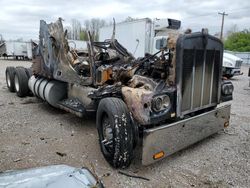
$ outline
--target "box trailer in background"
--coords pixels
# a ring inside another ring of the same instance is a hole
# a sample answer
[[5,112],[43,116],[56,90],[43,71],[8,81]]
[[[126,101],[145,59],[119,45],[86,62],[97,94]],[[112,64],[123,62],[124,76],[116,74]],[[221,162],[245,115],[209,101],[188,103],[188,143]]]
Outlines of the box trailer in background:
[[[115,38],[130,52],[136,57],[143,57],[147,53],[153,53],[158,52],[161,46],[166,46],[168,36],[172,33],[178,33],[181,23],[180,21],[171,19],[156,19],[152,20],[148,18],[143,18],[145,19],[140,19],[128,22],[119,23],[115,25]],[[100,29],[99,37],[99,41],[103,41],[111,38],[113,31],[113,25],[109,25]]]
[[32,46],[34,42],[32,41],[27,41],[23,42],[19,41],[4,41],[0,46],[0,56],[7,57],[12,57],[16,59],[32,59]]
[[[38,41],[32,40],[23,42],[17,41],[5,41],[1,43],[0,44],[0,57],[8,58],[11,57],[17,59],[27,59],[31,60],[33,56],[33,51],[34,47],[38,45]],[[87,48],[87,44],[86,41],[74,40],[68,40],[69,46],[71,50],[75,50],[78,53],[82,53],[86,52]]]

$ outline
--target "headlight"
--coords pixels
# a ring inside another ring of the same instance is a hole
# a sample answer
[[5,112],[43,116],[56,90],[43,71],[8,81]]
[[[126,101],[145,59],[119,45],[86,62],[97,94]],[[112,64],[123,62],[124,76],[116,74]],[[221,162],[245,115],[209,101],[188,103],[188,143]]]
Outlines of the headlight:
[[155,111],[159,111],[162,107],[162,98],[158,97],[154,99],[153,102],[153,108]]
[[160,110],[164,110],[168,108],[169,108],[170,104],[170,99],[168,95],[164,95],[160,96],[155,96],[157,97],[153,98],[152,103],[152,110],[156,111],[157,112],[162,111]]
[[222,93],[225,95],[231,95],[233,92],[234,88],[232,84],[230,83],[226,83],[228,84],[223,84],[222,87]]

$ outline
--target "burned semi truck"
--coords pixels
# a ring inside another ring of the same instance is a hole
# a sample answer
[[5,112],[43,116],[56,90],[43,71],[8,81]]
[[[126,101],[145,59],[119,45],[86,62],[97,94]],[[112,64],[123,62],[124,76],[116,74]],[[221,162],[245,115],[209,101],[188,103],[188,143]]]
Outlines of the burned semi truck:
[[229,125],[231,105],[226,101],[232,100],[233,86],[231,82],[222,79],[223,44],[220,40],[208,34],[206,29],[196,33],[169,36],[167,46],[161,46],[160,50],[154,54],[146,54],[145,57],[136,58],[121,45],[115,38],[115,28],[112,37],[102,42],[95,42],[89,32],[88,49],[86,53],[81,53],[69,48],[66,31],[64,31],[61,19],[48,25],[44,20],[40,22],[40,43],[34,50],[32,71],[21,67],[7,67],[6,72],[6,78],[8,89],[21,97],[29,95],[30,91],[36,96],[47,102],[52,106],[72,113],[80,117],[90,114],[96,114],[96,124],[98,131],[100,148],[107,162],[115,168],[124,168],[129,166],[134,157],[135,150],[140,150],[143,165],[148,165],[174,153],[223,129]]

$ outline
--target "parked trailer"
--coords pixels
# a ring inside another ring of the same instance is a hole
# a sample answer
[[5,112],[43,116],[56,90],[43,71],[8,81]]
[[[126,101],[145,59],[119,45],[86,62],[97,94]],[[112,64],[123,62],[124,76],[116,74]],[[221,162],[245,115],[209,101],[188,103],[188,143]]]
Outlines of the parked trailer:
[[27,42],[13,41],[4,41],[0,46],[0,56],[7,57],[5,58],[12,57],[13,57],[17,59],[19,58],[24,59],[32,59],[32,48],[33,42],[31,41]]
[[35,51],[32,68],[32,77],[29,69],[9,67],[6,70],[6,77],[7,85],[10,91],[16,91],[18,96],[23,97],[32,93],[36,96],[48,102],[51,106],[65,110],[81,117],[95,113],[100,147],[104,157],[110,165],[116,168],[124,168],[130,165],[134,157],[135,150],[140,150],[143,165],[148,165],[160,160],[225,128],[229,125],[231,105],[224,102],[232,100],[233,86],[230,81],[222,79],[223,44],[220,40],[210,35],[206,31],[178,36],[177,38],[171,38],[172,42],[154,54],[139,58],[135,58],[118,41],[113,38],[104,42],[95,42],[89,32],[88,53],[81,56],[69,48],[62,24],[61,19],[48,25],[45,21],[40,21],[40,43]]
[[[152,20],[148,18],[143,18],[145,19],[140,19],[132,21],[124,22],[116,24],[115,29],[115,38],[129,51],[136,57],[143,57],[147,53],[155,53],[160,50],[160,45],[166,45],[167,40],[170,35],[174,34],[178,34],[181,23],[180,21],[171,19],[156,19]],[[113,32],[113,26],[106,26],[101,28],[99,34],[99,41],[103,41],[106,39],[110,38]]]

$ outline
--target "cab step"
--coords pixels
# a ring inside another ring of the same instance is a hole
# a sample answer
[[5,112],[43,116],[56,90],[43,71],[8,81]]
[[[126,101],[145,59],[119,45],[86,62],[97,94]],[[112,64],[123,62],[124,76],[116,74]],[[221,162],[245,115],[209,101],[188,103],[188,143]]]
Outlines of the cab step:
[[79,117],[83,117],[86,113],[86,109],[85,108],[81,102],[81,101],[76,98],[68,98],[58,102],[58,106],[59,108],[76,115]]

